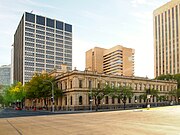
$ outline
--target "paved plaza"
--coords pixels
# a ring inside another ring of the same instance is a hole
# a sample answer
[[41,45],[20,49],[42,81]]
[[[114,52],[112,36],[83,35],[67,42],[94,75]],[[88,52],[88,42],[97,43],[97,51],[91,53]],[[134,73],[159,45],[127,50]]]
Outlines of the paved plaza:
[[180,106],[171,106],[167,107],[156,108],[148,110],[134,110],[120,111],[104,112],[90,113],[68,114],[62,114],[50,115],[22,117],[6,118],[0,118],[0,135],[59,135],[180,135]]

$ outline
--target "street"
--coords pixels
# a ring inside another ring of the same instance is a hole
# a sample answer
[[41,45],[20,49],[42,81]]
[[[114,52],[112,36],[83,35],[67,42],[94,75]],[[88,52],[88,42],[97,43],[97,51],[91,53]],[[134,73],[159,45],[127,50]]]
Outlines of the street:
[[[12,135],[10,134],[17,135],[37,135],[41,134],[46,135],[52,134],[57,135],[151,135],[180,135],[180,106],[169,106],[167,107],[153,108],[149,110],[144,109],[138,110],[115,111],[103,112],[86,113],[72,114],[59,114],[53,115],[33,116],[25,117],[3,118],[0,119],[0,134],[3,135]],[[23,113],[19,111],[18,113]],[[35,112],[30,112],[33,113]]]

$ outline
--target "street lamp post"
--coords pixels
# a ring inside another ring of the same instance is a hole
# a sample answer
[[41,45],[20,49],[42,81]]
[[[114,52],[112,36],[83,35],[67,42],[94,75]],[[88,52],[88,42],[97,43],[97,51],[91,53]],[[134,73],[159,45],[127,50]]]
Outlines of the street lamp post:
[[44,80],[42,81],[49,82],[50,82],[52,86],[52,111],[54,114],[54,85],[52,81],[48,80]]

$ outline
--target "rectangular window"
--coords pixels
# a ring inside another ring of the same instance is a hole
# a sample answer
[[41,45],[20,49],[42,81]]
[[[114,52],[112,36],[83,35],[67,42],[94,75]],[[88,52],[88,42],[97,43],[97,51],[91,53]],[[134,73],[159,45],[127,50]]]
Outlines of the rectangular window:
[[72,32],[72,25],[68,24],[65,23],[65,31],[70,32]]
[[25,20],[31,22],[35,23],[35,15],[30,13],[27,13],[26,11],[25,16]]
[[46,26],[48,26],[54,28],[54,20],[47,18],[46,19]]
[[79,80],[79,88],[82,88],[82,80]]
[[63,29],[63,22],[57,21],[56,22],[56,29],[64,30]]
[[41,25],[45,25],[45,17],[39,16],[37,14],[36,19],[36,23]]

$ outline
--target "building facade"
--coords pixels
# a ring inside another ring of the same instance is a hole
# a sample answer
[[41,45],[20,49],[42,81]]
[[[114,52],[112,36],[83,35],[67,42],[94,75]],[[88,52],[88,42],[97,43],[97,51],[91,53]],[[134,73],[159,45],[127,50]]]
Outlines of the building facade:
[[87,51],[86,54],[86,67],[88,70],[95,71],[99,73],[109,74],[113,74],[127,76],[134,76],[134,53],[135,53],[134,49],[128,48],[118,45],[117,46],[107,49],[96,47]]
[[11,65],[4,65],[0,67],[0,85],[10,85],[11,83]]
[[180,41],[179,43],[180,35],[180,0],[171,0],[171,1],[160,7],[155,10],[153,14],[154,32],[154,71],[155,77],[156,77],[163,74],[175,74],[180,73]]
[[29,81],[35,72],[40,72],[44,70],[48,72],[54,69],[55,68],[59,68],[60,63],[61,64],[66,64],[68,65],[68,69],[71,70],[72,68],[72,25],[65,23],[61,21],[42,16],[29,13],[25,12],[22,17],[19,24],[14,36],[14,58],[13,56],[14,63],[14,67],[13,72],[14,70],[13,80],[22,82],[24,85],[24,83]]
[[[147,78],[135,77],[127,77],[115,75],[100,74],[96,72],[88,71],[89,70],[81,71],[76,70],[70,71],[61,71],[55,70],[57,71],[51,72],[51,75],[56,76],[58,86],[63,92],[63,96],[55,100],[55,105],[57,110],[85,110],[92,109],[90,108],[95,109],[95,100],[90,101],[90,95],[93,90],[93,89],[98,88],[103,84],[107,84],[110,86],[115,87],[124,86],[128,86],[132,87],[134,95],[132,98],[127,99],[127,107],[134,107],[138,105],[140,107],[145,106],[147,102],[146,100],[140,98],[141,95],[145,93],[145,89],[154,89],[158,91],[159,92],[158,96],[167,96],[167,101],[157,101],[156,97],[151,97],[149,102],[152,106],[163,105],[167,105],[168,101],[172,101],[172,100],[176,101],[175,97],[168,95],[169,92],[173,90],[177,89],[177,82],[173,81],[152,80]],[[123,104],[122,100],[117,98],[113,98],[109,96],[105,96],[100,102],[100,104],[99,108],[110,109],[123,108]],[[41,99],[37,99],[35,104],[38,108],[44,106],[43,100]],[[33,106],[34,103],[30,100],[26,99],[26,106]],[[53,106],[50,98],[46,100],[46,104],[47,102],[49,107]]]

